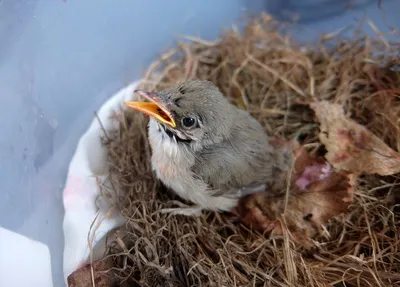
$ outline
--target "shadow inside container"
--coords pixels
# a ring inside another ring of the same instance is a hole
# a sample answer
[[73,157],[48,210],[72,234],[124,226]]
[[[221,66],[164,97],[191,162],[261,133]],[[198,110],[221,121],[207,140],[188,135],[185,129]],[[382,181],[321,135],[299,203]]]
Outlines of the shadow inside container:
[[347,11],[352,10],[352,11],[361,10],[375,3],[378,8],[380,5],[380,0],[270,0],[266,2],[266,10],[278,20],[291,22],[293,21],[304,24],[324,20],[343,14]]

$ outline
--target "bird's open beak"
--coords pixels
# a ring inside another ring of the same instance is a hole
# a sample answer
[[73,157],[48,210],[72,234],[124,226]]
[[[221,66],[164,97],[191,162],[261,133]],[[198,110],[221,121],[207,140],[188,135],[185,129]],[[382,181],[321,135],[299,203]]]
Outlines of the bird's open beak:
[[133,92],[137,93],[144,98],[151,102],[147,102],[133,101],[125,102],[125,105],[129,107],[142,112],[150,116],[155,118],[161,122],[169,125],[174,128],[177,126],[172,116],[166,107],[163,101],[157,93],[140,90],[136,90]]

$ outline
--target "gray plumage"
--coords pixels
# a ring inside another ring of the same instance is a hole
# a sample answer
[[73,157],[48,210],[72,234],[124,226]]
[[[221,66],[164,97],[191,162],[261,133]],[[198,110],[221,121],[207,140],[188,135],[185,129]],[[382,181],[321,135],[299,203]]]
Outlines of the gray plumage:
[[152,149],[152,166],[158,178],[181,197],[196,204],[194,207],[163,210],[177,214],[194,214],[204,209],[230,211],[236,204],[241,192],[247,189],[256,189],[273,180],[272,176],[274,168],[278,168],[274,148],[270,145],[268,137],[261,126],[249,113],[230,104],[215,85],[207,81],[192,80],[179,85],[167,91],[156,93],[176,122],[175,129],[153,118],[149,122],[149,138]]

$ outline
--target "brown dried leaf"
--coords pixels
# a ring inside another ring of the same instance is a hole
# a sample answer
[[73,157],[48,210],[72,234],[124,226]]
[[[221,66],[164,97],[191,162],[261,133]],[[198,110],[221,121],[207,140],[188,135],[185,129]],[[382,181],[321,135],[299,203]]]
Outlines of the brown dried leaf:
[[112,267],[112,260],[100,260],[99,261],[95,261],[92,265],[88,264],[82,267],[69,275],[67,279],[69,287],[86,287],[93,286],[92,276],[91,269],[93,268],[94,279],[93,279],[97,286],[105,287],[112,286],[111,280],[105,273],[99,272]]
[[345,116],[343,109],[340,105],[330,103],[326,101],[321,101],[310,104],[316,115],[320,123],[320,127],[321,131],[319,135],[320,140],[325,146],[328,152],[325,156],[330,163],[336,168],[357,174],[363,173],[368,174],[391,175],[400,172],[400,154],[394,151],[381,140],[364,127]]
[[284,195],[276,196],[271,196],[269,191],[250,195],[241,199],[237,210],[243,223],[261,232],[269,232],[274,237],[283,235],[282,218],[293,239],[306,247],[310,247],[310,239],[319,233],[323,225],[327,223],[330,219],[342,213],[346,212],[349,205],[352,200],[354,181],[355,177],[350,176],[343,172],[336,172],[323,157],[317,157],[309,154],[305,148],[296,148],[294,151],[295,161],[291,181],[291,186],[287,204],[286,199]]
[[231,89],[231,95],[233,98],[237,107],[244,110],[247,110],[244,98],[243,99],[243,95],[241,91],[238,87],[234,86],[232,86]]
[[[110,274],[109,275],[107,270],[110,270],[113,266],[113,262],[110,257],[105,259],[101,259],[93,262],[93,264],[88,264],[78,269],[68,276],[67,280],[68,284],[68,287],[90,287],[94,286],[98,287],[125,286],[132,286],[133,283],[131,279],[121,282],[122,280]],[[92,276],[92,268],[93,270],[93,279]]]

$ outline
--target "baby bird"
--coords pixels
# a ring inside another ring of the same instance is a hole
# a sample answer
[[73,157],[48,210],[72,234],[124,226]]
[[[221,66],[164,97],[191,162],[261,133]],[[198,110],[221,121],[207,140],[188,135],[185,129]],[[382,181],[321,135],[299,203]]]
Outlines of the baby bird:
[[191,80],[178,85],[170,90],[159,92],[152,92],[140,90],[135,91],[150,102],[125,102],[127,106],[140,111],[150,116],[148,127],[148,136],[152,151],[152,166],[157,177],[168,187],[182,198],[195,204],[195,206],[165,209],[162,212],[187,215],[199,214],[204,209],[219,211],[229,211],[236,206],[239,198],[243,193],[262,191],[267,183],[273,180],[273,170],[278,167],[274,155],[274,149],[269,142],[269,139],[261,125],[248,112],[233,106],[214,84],[208,81]]

